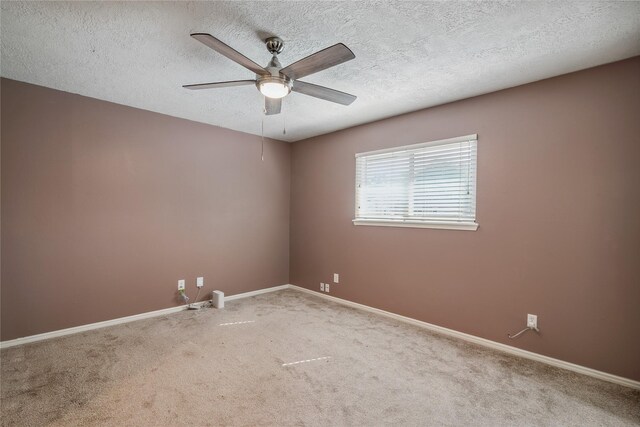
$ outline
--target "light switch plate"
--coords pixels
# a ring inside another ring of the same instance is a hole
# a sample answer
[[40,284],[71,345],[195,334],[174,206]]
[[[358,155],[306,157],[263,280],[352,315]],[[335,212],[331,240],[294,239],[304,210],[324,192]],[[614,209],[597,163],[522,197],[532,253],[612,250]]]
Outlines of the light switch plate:
[[333,282],[337,284],[338,282],[339,284],[339,275],[338,273],[334,273]]
[[328,284],[325,284],[325,290],[326,292],[330,292],[330,284],[326,283]]
[[324,292],[325,288],[325,284],[324,283],[320,283],[320,290]]

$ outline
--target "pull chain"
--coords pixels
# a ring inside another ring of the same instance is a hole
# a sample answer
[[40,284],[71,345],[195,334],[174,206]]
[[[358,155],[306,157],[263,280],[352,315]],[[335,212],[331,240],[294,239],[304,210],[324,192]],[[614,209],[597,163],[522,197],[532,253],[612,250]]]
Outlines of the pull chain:
[[286,117],[283,113],[283,135],[286,135]]
[[261,160],[264,161],[264,114],[262,118],[261,133],[262,142],[261,149]]

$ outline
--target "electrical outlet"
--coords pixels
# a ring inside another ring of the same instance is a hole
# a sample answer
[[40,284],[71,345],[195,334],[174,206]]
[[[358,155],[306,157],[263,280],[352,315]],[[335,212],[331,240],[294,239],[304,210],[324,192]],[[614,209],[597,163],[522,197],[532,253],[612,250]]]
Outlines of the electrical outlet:
[[527,316],[527,327],[532,328],[537,328],[537,315],[529,314]]
[[338,282],[339,284],[339,275],[338,273],[334,273],[333,282],[337,284]]
[[330,284],[326,283],[328,284],[325,284],[325,290],[326,292],[330,292]]
[[181,291],[185,290],[185,280],[183,279],[179,280],[178,281],[178,290]]
[[204,277],[197,277],[196,284],[198,288],[200,288],[204,286]]
[[320,290],[324,292],[325,288],[325,284],[324,283],[320,283]]

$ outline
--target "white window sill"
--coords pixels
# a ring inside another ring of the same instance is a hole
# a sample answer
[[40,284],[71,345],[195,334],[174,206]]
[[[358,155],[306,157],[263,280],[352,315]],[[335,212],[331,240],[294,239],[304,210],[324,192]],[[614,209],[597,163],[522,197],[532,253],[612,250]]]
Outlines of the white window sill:
[[433,222],[421,221],[399,220],[382,220],[378,219],[374,220],[360,219],[354,219],[352,224],[357,225],[375,226],[396,227],[423,228],[459,230],[476,231],[479,225],[473,222]]

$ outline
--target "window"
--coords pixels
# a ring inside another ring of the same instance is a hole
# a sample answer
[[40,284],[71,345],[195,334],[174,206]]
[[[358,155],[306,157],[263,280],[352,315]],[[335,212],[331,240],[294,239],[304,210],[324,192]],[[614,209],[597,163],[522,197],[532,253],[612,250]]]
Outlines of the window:
[[353,221],[355,225],[371,225],[440,228],[471,230],[476,230],[478,225],[475,221],[476,195],[477,134],[431,142],[356,154],[356,215]]

